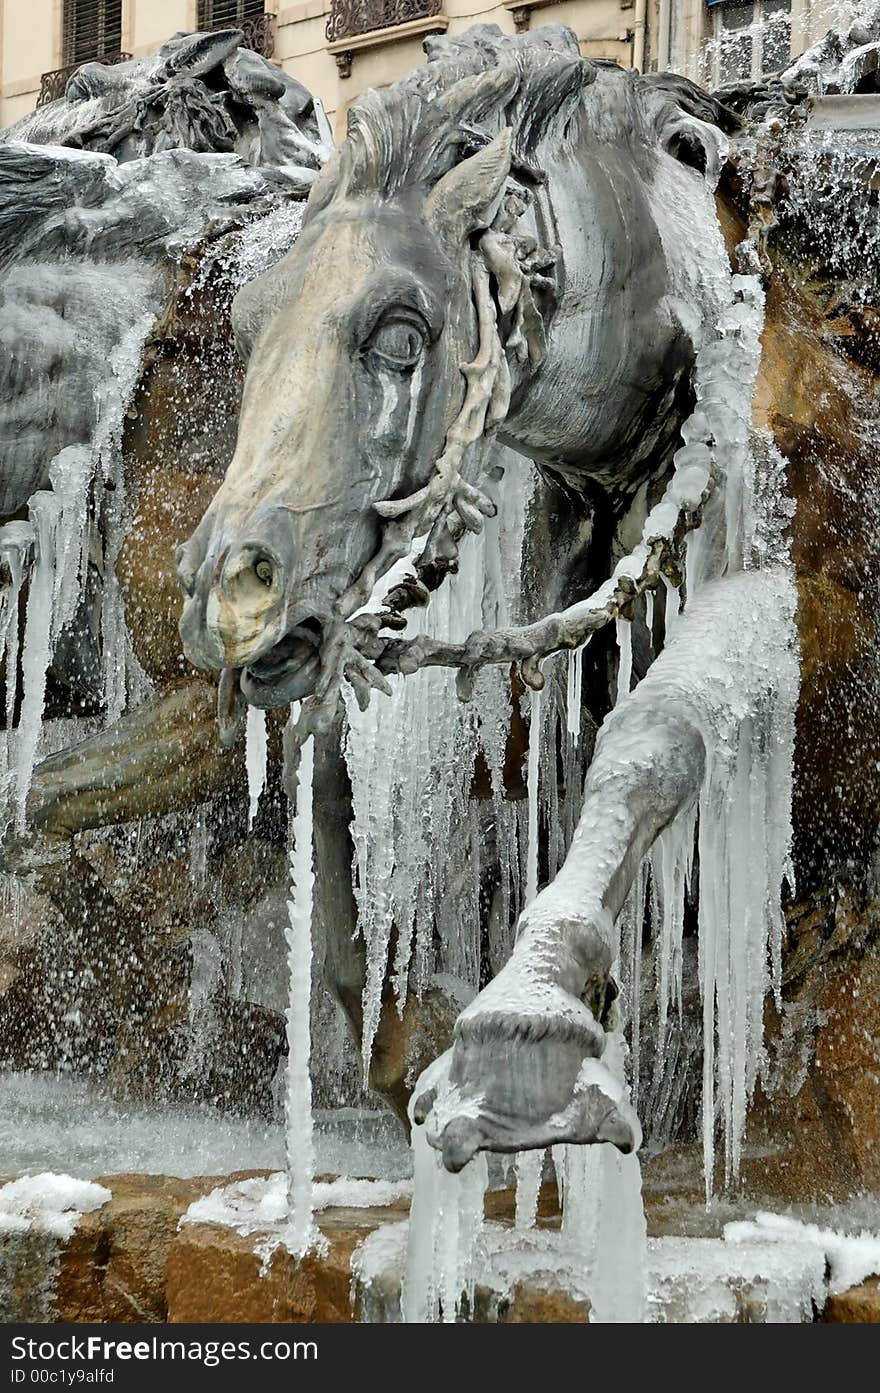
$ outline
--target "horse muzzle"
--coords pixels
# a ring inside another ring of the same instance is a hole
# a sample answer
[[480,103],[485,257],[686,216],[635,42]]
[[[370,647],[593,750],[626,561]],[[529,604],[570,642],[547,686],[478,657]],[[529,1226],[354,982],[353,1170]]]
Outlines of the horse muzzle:
[[228,669],[238,672],[241,691],[248,703],[265,709],[305,698],[314,690],[321,667],[321,650],[325,625],[332,613],[333,593],[326,576],[305,578],[294,574],[292,561],[286,554],[293,548],[274,545],[264,539],[219,544],[211,538],[206,548],[198,533],[177,551],[177,571],[185,599],[179,627],[186,657],[197,667],[214,671]]

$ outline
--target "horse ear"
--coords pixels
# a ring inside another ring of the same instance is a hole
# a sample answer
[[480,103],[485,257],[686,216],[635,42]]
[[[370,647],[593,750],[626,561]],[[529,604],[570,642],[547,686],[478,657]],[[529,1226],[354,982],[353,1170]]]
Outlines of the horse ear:
[[443,241],[459,246],[476,229],[490,226],[498,210],[511,165],[512,149],[512,130],[506,127],[488,145],[447,172],[434,187],[427,200],[425,212],[427,220]]

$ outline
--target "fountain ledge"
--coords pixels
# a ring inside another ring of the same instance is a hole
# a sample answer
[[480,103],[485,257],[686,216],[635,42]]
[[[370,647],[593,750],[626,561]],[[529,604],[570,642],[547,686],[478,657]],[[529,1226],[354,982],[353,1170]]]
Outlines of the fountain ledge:
[[[405,1222],[410,1202],[405,1195],[386,1205],[363,1208],[322,1208],[316,1219],[329,1244],[325,1253],[299,1260],[280,1247],[265,1261],[260,1252],[262,1233],[243,1234],[221,1223],[181,1221],[191,1205],[217,1187],[270,1175],[268,1171],[246,1171],[223,1177],[180,1178],[152,1175],[118,1175],[100,1178],[113,1197],[99,1209],[82,1215],[70,1239],[50,1241],[38,1230],[0,1235],[0,1295],[4,1320],[72,1322],[241,1323],[347,1323],[365,1319],[395,1319],[399,1271],[391,1261],[369,1294],[352,1277],[352,1255],[380,1228]],[[589,1323],[589,1301],[549,1272],[518,1282],[502,1302],[488,1287],[477,1286],[472,1319],[504,1323]],[[688,1221],[682,1225],[683,1209],[659,1194],[648,1198],[649,1231],[655,1236],[717,1237],[729,1214],[722,1208],[695,1227],[697,1210],[687,1203]],[[829,1298],[817,1319],[834,1323],[880,1323],[880,1278],[874,1277]],[[487,1216],[498,1230],[513,1223],[514,1195],[510,1189],[487,1194]],[[737,1293],[729,1319],[746,1323],[760,1318],[758,1297],[747,1286]],[[539,1223],[552,1234],[559,1224],[555,1185],[542,1186]],[[400,1235],[388,1227],[389,1248]]]

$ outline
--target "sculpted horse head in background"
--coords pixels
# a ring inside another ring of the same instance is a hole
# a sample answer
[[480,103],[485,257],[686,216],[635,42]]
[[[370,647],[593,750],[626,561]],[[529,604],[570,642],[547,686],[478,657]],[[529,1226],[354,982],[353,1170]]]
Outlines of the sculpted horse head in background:
[[237,340],[248,361],[237,448],[219,492],[178,559],[186,600],[180,629],[188,657],[200,667],[227,670],[251,703],[267,707],[311,694],[329,661],[330,637],[368,597],[375,582],[418,536],[431,530],[433,554],[448,557],[464,527],[476,528],[491,505],[468,473],[473,446],[490,433],[569,481],[590,480],[611,496],[629,497],[669,456],[688,398],[687,382],[703,289],[699,247],[723,144],[708,97],[680,79],[653,80],[581,58],[571,31],[552,26],[512,41],[488,26],[436,49],[441,56],[387,91],[366,93],[350,112],[348,137],[313,186],[301,237],[284,261],[239,293],[233,310]]

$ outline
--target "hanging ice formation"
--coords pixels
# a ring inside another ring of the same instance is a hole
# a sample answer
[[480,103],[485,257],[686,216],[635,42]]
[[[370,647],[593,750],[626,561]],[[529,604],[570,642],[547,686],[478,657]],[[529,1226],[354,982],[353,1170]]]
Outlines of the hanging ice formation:
[[[6,659],[6,733],[4,763],[14,778],[14,805],[17,830],[24,830],[26,804],[40,742],[47,675],[55,647],[82,601],[90,555],[98,527],[103,531],[102,643],[105,663],[105,702],[108,718],[119,715],[125,703],[131,663],[126,663],[127,639],[114,567],[123,536],[125,505],[120,447],[124,417],[139,375],[144,341],[153,323],[149,277],[137,264],[127,265],[115,291],[116,343],[108,355],[110,373],[97,401],[97,419],[90,443],[65,446],[47,466],[49,487],[30,494],[27,523],[12,521],[0,529],[0,550],[9,569],[11,584],[5,589],[0,624],[0,660]],[[12,735],[18,669],[22,676],[22,696],[18,727]],[[29,590],[22,635],[19,631],[19,598],[25,581]]]
[[[310,736],[302,746],[296,778],[296,797],[291,819],[290,895],[285,935],[288,953],[289,996],[286,1014],[288,1050],[286,1102],[286,1137],[289,1221],[282,1241],[291,1252],[301,1255],[313,1247],[321,1248],[326,1243],[313,1221],[314,1146],[310,1063],[311,1055],[312,912],[314,875],[313,860],[314,826],[313,813],[314,739]],[[293,756],[291,740],[285,748],[285,784],[289,789],[292,781],[290,765]],[[298,708],[292,707],[289,730],[294,727]]]
[[[667,585],[663,692],[676,692],[702,730],[707,763],[700,794],[662,834],[635,876],[629,902],[616,930],[624,1015],[630,1017],[632,1098],[639,1097],[640,978],[646,901],[651,883],[660,1061],[670,1012],[681,1007],[684,898],[692,876],[695,819],[699,825],[699,979],[703,1002],[703,1140],[707,1197],[713,1182],[716,1113],[722,1123],[726,1177],[737,1174],[747,1105],[761,1063],[763,1000],[780,985],[783,880],[791,875],[789,850],[794,712],[798,688],[793,587],[785,537],[788,515],[774,446],[751,431],[751,403],[760,356],[764,296],[756,279],[723,272],[706,295],[705,329],[693,372],[697,407],[684,424],[669,487],[646,521],[642,543],[616,570],[640,574],[650,536],[671,534],[681,508],[695,509],[708,493],[701,529],[690,535],[683,586]],[[554,1148],[567,1235],[591,1269],[597,1320],[643,1319],[646,1299],[645,1235],[638,1160],[596,1146]],[[466,1174],[448,1178],[418,1138],[421,1151],[410,1231],[408,1276],[407,1319],[436,1319],[439,1270],[425,1276],[430,1255],[466,1294],[475,1243],[472,1220],[438,1230],[430,1217],[445,1205],[473,1205],[479,1185]],[[617,705],[608,720],[605,746],[625,765],[630,756],[626,726],[632,672],[632,621],[620,621]],[[590,860],[578,858],[578,840],[590,841],[590,826],[581,824],[564,870],[545,893],[550,918],[575,896],[580,914],[594,893]],[[519,1165],[517,1220],[524,1228],[533,1222],[534,1162]],[[530,761],[528,870],[535,882],[539,769]],[[624,1091],[624,1057],[617,1035],[608,1036],[607,1072]],[[571,700],[578,675],[569,668],[566,729],[573,744]],[[463,1247],[450,1257],[451,1233],[462,1235]],[[421,1202],[420,1186],[435,1196],[434,1208]],[[457,1185],[448,1201],[437,1198],[442,1188]],[[530,753],[542,737],[532,728]]]
[[[562,1235],[567,1245],[575,1251],[590,1293],[590,1323],[640,1323],[646,1319],[648,1291],[647,1229],[642,1198],[641,1171],[637,1153],[622,1155],[614,1146],[605,1143],[591,1146],[566,1145],[554,1148],[554,1159],[563,1214]],[[602,1061],[612,1078],[616,1079],[622,1096],[625,1092],[625,1045],[621,1035],[610,1034]]]
[[[392,970],[398,1008],[402,1011],[411,986],[421,993],[439,972],[473,987],[478,985],[481,868],[496,852],[500,878],[493,957],[500,967],[511,946],[510,931],[525,897],[526,829],[524,808],[504,798],[503,771],[511,712],[508,674],[500,668],[482,672],[472,704],[458,703],[450,671],[428,667],[407,678],[391,678],[392,696],[374,701],[362,713],[350,693],[346,701],[348,725],[345,752],[352,785],[354,873],[360,928],[368,951],[364,997],[363,1066],[368,1070],[379,1014],[393,925],[398,940]],[[461,547],[460,571],[411,622],[411,631],[460,639],[476,628],[493,627],[515,619],[519,605],[522,541],[533,476],[521,459],[498,453],[508,464],[497,516],[478,537],[467,536]],[[475,761],[481,752],[491,776],[491,827],[481,826],[480,809],[470,797]],[[557,701],[551,710],[554,719],[565,714]]]
[[472,1310],[478,1241],[483,1223],[484,1196],[487,1185],[487,1163],[485,1155],[479,1155],[455,1176],[444,1169],[438,1153],[429,1145],[422,1126],[413,1126],[412,1141],[414,1172],[414,1191],[408,1227],[406,1265],[401,1295],[401,1318],[408,1323],[454,1322],[462,1312]]
[[248,705],[246,728],[246,767],[249,802],[248,824],[249,830],[253,825],[259,803],[266,782],[267,760],[267,735],[266,712],[260,708]]
[[[702,528],[690,534],[686,558],[685,613],[689,613],[717,566],[721,545],[724,574],[765,569],[776,603],[765,619],[773,630],[768,644],[759,632],[743,662],[774,665],[773,696],[766,695],[754,671],[742,669],[740,701],[706,730],[707,767],[699,799],[662,833],[636,877],[623,921],[622,990],[629,1014],[634,1098],[639,1092],[639,999],[646,882],[650,882],[651,925],[658,1006],[656,1062],[661,1068],[670,1010],[681,1011],[684,904],[693,871],[695,821],[698,825],[700,880],[698,921],[699,981],[703,1005],[703,1140],[707,1198],[712,1191],[716,1122],[722,1123],[725,1181],[738,1174],[747,1105],[761,1066],[763,1006],[768,991],[780,989],[782,929],[781,894],[784,879],[793,880],[790,862],[793,727],[798,685],[793,589],[784,534],[789,515],[775,446],[751,431],[751,398],[760,355],[763,302],[758,282],[736,276],[732,287],[739,298],[719,311],[715,332],[698,354],[694,375],[698,407],[683,429],[685,444],[675,458],[676,474],[708,458],[699,440],[714,434],[716,466],[724,481],[710,500]],[[681,622],[679,589],[666,581],[666,664],[674,661]],[[619,622],[620,672],[618,702],[623,700],[631,659],[630,625]],[[688,672],[688,682],[698,690],[702,675],[698,667]],[[755,626],[759,616],[754,612],[742,615],[742,624]],[[710,671],[714,653],[707,646],[704,662]]]

